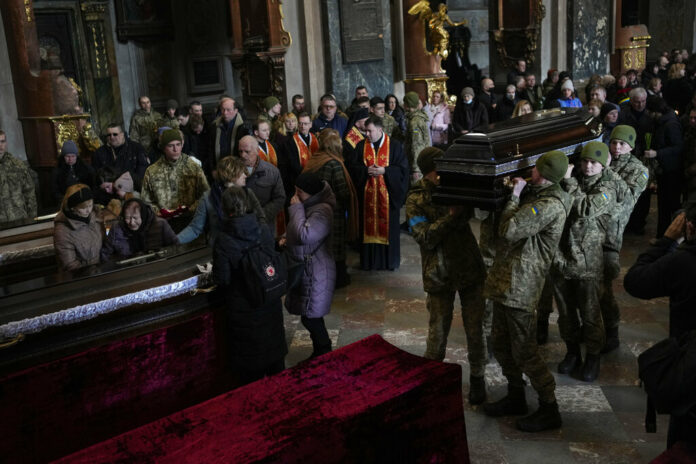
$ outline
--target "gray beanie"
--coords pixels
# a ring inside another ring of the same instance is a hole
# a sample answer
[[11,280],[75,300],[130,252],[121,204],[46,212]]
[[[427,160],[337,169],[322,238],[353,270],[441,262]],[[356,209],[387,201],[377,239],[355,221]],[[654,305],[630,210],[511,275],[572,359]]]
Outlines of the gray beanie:
[[61,150],[61,156],[64,156],[68,154],[73,154],[78,155],[79,153],[77,145],[71,140],[66,140],[63,144]]

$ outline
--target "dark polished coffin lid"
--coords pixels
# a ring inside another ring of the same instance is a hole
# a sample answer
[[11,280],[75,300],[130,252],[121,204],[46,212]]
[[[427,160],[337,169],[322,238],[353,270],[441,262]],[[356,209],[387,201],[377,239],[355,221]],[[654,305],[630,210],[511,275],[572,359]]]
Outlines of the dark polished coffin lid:
[[540,111],[490,125],[482,132],[466,134],[456,139],[443,156],[436,161],[440,184],[434,195],[436,201],[446,204],[462,204],[489,210],[501,207],[509,191],[504,185],[506,178],[522,175],[532,167],[540,156],[549,150],[561,150],[569,156],[579,152],[584,144],[601,137],[601,124],[583,108],[559,108]]

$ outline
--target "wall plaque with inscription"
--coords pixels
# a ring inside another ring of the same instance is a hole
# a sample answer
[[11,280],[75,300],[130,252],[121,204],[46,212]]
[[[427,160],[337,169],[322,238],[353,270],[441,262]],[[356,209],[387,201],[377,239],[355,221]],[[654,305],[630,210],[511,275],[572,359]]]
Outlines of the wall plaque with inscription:
[[340,0],[340,18],[344,63],[353,63],[380,60],[384,60],[384,46],[383,39],[384,35],[381,0]]

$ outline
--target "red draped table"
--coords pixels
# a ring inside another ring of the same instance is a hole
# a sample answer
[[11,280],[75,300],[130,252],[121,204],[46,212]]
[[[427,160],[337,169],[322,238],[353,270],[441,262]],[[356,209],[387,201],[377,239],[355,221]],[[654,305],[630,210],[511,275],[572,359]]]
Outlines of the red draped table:
[[149,462],[172,463],[233,463],[266,462],[301,463],[386,462],[469,463],[463,408],[460,366],[430,361],[400,350],[374,335],[304,364],[230,392],[130,431],[61,459],[65,463]]

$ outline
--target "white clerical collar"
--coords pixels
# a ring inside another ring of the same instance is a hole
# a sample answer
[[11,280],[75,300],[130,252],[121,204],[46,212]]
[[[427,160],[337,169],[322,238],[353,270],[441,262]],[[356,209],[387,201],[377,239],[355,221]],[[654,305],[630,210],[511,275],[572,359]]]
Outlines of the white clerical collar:
[[376,144],[376,149],[377,151],[381,147],[383,143],[385,138],[383,133],[378,143],[372,143],[372,144],[374,148]]

